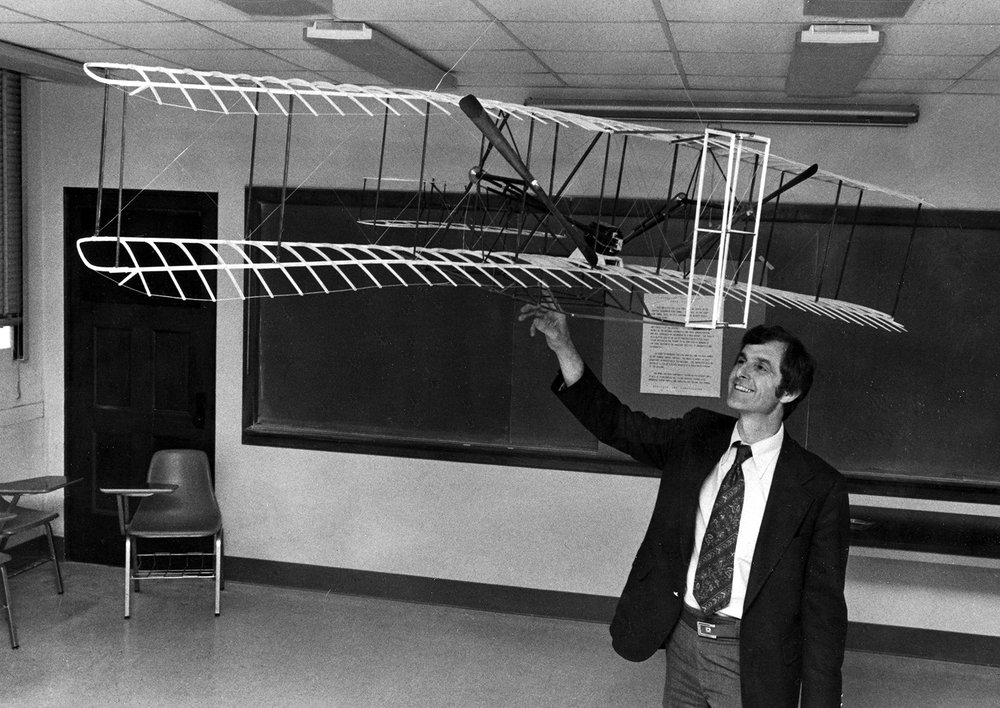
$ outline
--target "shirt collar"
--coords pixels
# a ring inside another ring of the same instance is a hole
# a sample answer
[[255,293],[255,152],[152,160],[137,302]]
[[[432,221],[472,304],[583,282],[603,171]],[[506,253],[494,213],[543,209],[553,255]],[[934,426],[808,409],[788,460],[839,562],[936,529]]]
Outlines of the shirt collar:
[[[750,444],[752,455],[753,467],[758,477],[762,477],[769,465],[777,455],[782,445],[784,437],[784,427],[782,423],[775,434],[763,440]],[[730,448],[734,443],[742,442],[739,434],[738,427],[734,426],[730,441]]]

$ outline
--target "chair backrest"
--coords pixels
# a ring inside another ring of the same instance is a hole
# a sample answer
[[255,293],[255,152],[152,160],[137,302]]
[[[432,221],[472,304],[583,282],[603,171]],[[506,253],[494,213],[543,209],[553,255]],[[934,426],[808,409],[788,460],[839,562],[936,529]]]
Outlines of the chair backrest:
[[170,484],[177,485],[177,490],[170,494],[156,495],[152,498],[144,500],[142,506],[151,511],[155,508],[158,513],[182,514],[191,518],[199,518],[217,517],[220,513],[212,486],[208,457],[204,451],[191,449],[169,449],[156,451],[151,459],[146,480],[151,483]]

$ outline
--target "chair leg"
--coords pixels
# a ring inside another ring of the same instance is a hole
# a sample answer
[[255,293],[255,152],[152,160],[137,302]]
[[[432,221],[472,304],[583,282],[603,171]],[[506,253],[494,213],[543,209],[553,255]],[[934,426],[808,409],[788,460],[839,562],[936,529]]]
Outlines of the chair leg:
[[63,594],[64,590],[63,582],[60,565],[56,552],[51,525],[49,522],[45,524],[50,554],[50,558],[54,565],[56,577],[57,594]]
[[132,546],[132,540],[130,536],[126,534],[125,541],[125,607],[124,618],[129,620],[130,614],[131,592],[131,571],[132,555],[133,551]]
[[215,559],[215,615],[217,618],[220,614],[222,575],[222,532],[221,531],[215,535],[214,541]]
[[9,587],[7,571],[5,565],[0,564],[0,579],[2,579],[2,583],[4,598],[4,604],[7,614],[8,625],[11,645],[12,649],[17,649],[19,645],[17,638],[16,631],[11,604],[11,595]]
[[220,545],[220,553],[219,568],[221,576],[221,581],[220,586],[221,590],[225,590],[224,560],[225,552],[224,530],[220,529],[219,533]]

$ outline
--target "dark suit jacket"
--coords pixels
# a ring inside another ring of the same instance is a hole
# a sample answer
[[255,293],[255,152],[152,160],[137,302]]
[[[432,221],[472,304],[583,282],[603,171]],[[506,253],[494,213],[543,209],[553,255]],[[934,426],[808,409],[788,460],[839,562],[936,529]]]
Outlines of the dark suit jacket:
[[[752,562],[740,631],[741,693],[745,708],[799,705],[807,707],[841,705],[841,673],[847,624],[844,584],[849,544],[849,506],[844,481],[837,471],[792,440],[786,432],[777,462]],[[694,409],[680,419],[657,419],[629,409],[603,387],[589,368],[579,382],[565,389],[559,376],[553,387],[564,404],[598,439],[663,472],[651,519],[620,598],[611,627],[614,649],[632,662],[645,660],[663,646],[677,623],[685,594],[686,574],[693,547],[696,510],[700,488],[727,449],[736,419],[703,409]]]

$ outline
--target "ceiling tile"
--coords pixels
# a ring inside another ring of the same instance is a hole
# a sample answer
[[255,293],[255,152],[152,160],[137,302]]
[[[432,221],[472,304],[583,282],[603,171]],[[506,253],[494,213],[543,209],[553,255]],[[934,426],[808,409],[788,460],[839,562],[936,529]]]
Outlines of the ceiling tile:
[[762,18],[767,18],[769,22],[781,23],[796,22],[806,22],[802,10],[802,0],[741,0],[737,2],[707,2],[703,0],[653,0],[660,2],[668,21],[685,21],[723,23],[736,23],[757,22]]
[[71,49],[63,51],[61,55],[68,59],[82,63],[97,62],[132,64],[143,66],[154,66],[163,62],[154,54],[134,49],[126,49],[116,48],[114,49]]
[[303,39],[303,33],[308,22],[300,20],[282,21],[276,20],[268,21],[253,20],[241,22],[204,22],[205,26],[235,40],[263,49],[277,48],[294,49],[303,49],[311,46]]
[[784,77],[787,72],[791,53],[740,53],[680,52],[680,59],[683,71],[688,74],[727,76],[753,76]]
[[947,93],[1000,96],[1000,80],[985,81],[975,80],[963,80],[954,83],[949,89]]
[[721,52],[762,53],[791,50],[794,45],[796,34],[802,27],[798,24],[766,23],[670,23],[671,31],[678,50],[682,52]]
[[687,74],[689,88],[694,89],[761,91],[779,92],[784,90],[785,82],[785,77],[714,76],[693,75]]
[[333,5],[333,13],[336,18],[341,20],[367,22],[376,24],[387,21],[480,21],[489,18],[471,0],[422,0],[411,2],[401,2],[397,0],[334,0]]
[[656,74],[678,74],[672,54],[667,51],[641,52],[624,51],[618,52],[548,51],[540,51],[537,56],[556,72],[565,72],[626,75],[631,74],[641,75]]
[[154,49],[166,48],[177,49],[231,49],[244,48],[245,44],[230,39],[199,25],[182,22],[155,22],[153,23],[70,23],[65,26],[111,41],[126,43],[132,47]]
[[561,24],[541,22],[511,22],[506,25],[515,35],[529,47],[536,50],[591,51],[603,52],[620,51],[625,46],[631,51],[661,51],[669,49],[662,27],[656,22],[642,23]]
[[350,72],[359,73],[357,67],[338,57],[314,47],[306,49],[277,49],[269,50],[270,53],[290,63],[308,70]]
[[242,50],[210,50],[191,49],[187,50],[157,50],[155,54],[176,67],[208,71],[217,71],[229,73],[274,74],[284,77],[294,77],[297,69],[295,65],[262,51],[250,49]]
[[522,48],[499,26],[486,20],[473,22],[397,22],[373,23],[373,26],[409,47],[417,47],[427,50],[505,50]]
[[157,7],[172,15],[198,21],[212,20],[219,21],[231,20],[235,21],[251,19],[248,15],[220,2],[213,0],[145,0],[146,4]]
[[992,25],[931,25],[897,25],[886,31],[884,54],[927,55],[982,55],[990,53],[1000,47],[1000,33]]
[[613,87],[648,89],[673,88],[682,87],[681,77],[674,75],[623,75],[615,74],[605,75],[564,73],[559,76],[571,86],[591,86],[600,88],[604,87],[615,88]]
[[0,8],[0,23],[15,22],[37,22],[38,18],[1,7]]
[[887,55],[879,58],[868,74],[868,78],[903,79],[957,79],[963,76],[981,60],[978,56],[937,56]]
[[102,39],[89,36],[62,26],[46,22],[35,22],[33,23],[16,23],[8,25],[0,24],[0,40],[30,47],[43,47],[47,50],[102,48],[115,48],[116,45]]
[[100,0],[99,6],[93,2],[69,0],[3,0],[2,4],[7,8],[40,18],[63,22],[95,20],[95,15],[99,15],[101,20],[111,22],[167,21],[173,19],[169,14],[140,0]]
[[1000,4],[994,0],[921,0],[915,3],[905,18],[906,22],[921,23],[992,24],[1000,23]]
[[481,4],[491,13],[504,22],[513,21],[609,23],[607,22],[638,22],[657,21],[658,15],[654,7],[655,0],[619,0],[612,2],[605,0],[573,0],[573,2],[561,2],[557,0],[480,0]]
[[497,50],[479,51],[439,50],[426,52],[426,58],[438,65],[464,73],[469,72],[504,73],[527,72],[525,73],[545,71],[545,67],[540,64],[530,52],[523,50]]
[[482,72],[473,72],[462,75],[462,85],[498,86],[503,87],[535,87],[559,85],[558,80],[548,73],[543,72],[537,73],[509,74]]
[[939,93],[948,89],[954,82],[950,80],[891,79],[864,79],[857,85],[856,93],[880,92],[885,93]]
[[966,78],[972,80],[980,80],[993,81],[1000,80],[1000,57],[993,57],[987,61],[973,72]]

